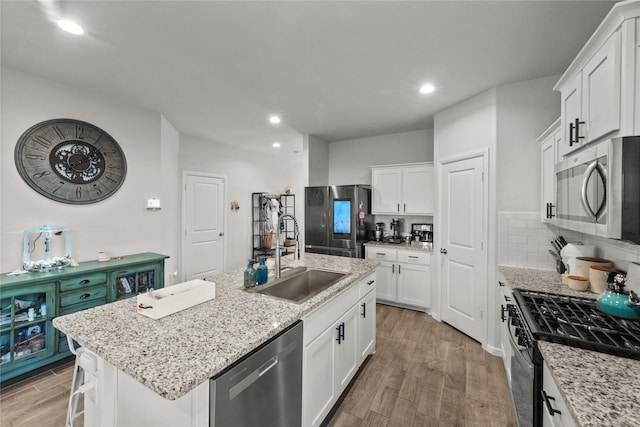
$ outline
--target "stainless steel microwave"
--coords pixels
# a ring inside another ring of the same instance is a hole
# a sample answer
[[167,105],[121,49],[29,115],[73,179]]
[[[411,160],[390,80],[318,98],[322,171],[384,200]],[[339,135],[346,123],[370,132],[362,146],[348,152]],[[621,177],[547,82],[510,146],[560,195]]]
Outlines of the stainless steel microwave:
[[556,165],[557,203],[556,224],[561,227],[593,235],[625,240],[640,244],[640,136],[634,136],[604,140],[567,157]]

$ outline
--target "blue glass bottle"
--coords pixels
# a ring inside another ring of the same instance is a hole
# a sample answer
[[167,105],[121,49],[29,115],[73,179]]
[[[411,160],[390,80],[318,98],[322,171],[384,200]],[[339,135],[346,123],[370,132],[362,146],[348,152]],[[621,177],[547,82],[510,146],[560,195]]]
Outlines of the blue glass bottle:
[[248,288],[252,287],[256,285],[256,271],[253,266],[253,260],[249,258],[247,268],[244,273],[244,288]]
[[265,265],[265,257],[261,257],[259,267],[258,265],[256,276],[257,280],[257,284],[260,285],[267,283],[268,279],[268,270]]

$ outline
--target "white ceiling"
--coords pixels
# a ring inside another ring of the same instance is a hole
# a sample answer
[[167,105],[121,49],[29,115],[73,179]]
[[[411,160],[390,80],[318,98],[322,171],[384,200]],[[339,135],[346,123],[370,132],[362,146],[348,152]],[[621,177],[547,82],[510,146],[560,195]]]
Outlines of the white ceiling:
[[[300,149],[300,134],[313,134],[329,142],[433,127],[433,114],[496,85],[562,73],[615,2],[609,1],[546,1],[298,2],[133,1],[70,1],[54,2],[27,0],[1,3],[1,64],[108,96],[161,113],[184,134],[260,150],[279,140],[285,150]],[[78,20],[88,33],[79,38],[59,31],[52,18],[61,14]],[[416,92],[423,82],[434,82],[438,91],[427,97]],[[272,126],[266,120],[272,112],[282,115],[283,124]]]

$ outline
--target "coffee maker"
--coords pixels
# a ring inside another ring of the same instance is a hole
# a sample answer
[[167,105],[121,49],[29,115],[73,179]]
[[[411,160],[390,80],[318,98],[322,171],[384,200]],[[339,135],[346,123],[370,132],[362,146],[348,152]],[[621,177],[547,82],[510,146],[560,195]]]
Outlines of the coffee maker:
[[379,222],[375,224],[375,240],[379,242],[383,240],[385,227],[385,223],[383,222]]
[[433,247],[433,224],[425,223],[413,223],[411,226],[411,246],[422,247]]

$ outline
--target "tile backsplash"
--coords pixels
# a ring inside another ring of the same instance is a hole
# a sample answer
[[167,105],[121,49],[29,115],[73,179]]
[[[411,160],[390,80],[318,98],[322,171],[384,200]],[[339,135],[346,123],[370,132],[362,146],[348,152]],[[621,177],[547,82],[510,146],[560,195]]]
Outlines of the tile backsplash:
[[539,212],[499,212],[498,259],[500,265],[551,270],[556,270],[555,259],[547,251],[552,248],[550,241],[561,234],[569,243],[582,242],[596,247],[596,256],[610,260],[619,268],[627,270],[630,262],[640,263],[640,246],[612,239],[602,238],[568,230],[549,225],[541,221]]

